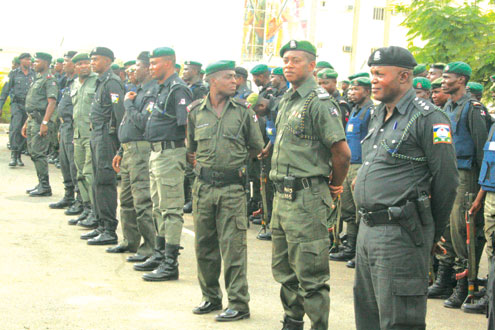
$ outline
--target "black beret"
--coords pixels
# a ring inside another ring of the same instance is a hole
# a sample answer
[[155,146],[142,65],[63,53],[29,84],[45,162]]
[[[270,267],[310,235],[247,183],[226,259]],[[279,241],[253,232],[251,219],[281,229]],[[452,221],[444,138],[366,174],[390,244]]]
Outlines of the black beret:
[[72,58],[78,53],[75,51],[69,51],[65,53],[64,56],[65,57]]
[[98,55],[103,56],[110,58],[113,62],[114,58],[115,60],[113,51],[108,48],[104,47],[96,47],[91,51],[90,56]]
[[396,46],[391,46],[387,47],[380,48],[372,53],[368,60],[368,66],[392,66],[405,68],[413,70],[416,67],[417,63],[414,57],[410,51],[404,48]]
[[248,76],[248,72],[245,68],[241,67],[236,67],[235,69],[235,73],[238,75],[243,76],[247,78]]
[[137,56],[137,60],[147,63],[151,62],[150,61],[150,52],[148,51],[143,51]]
[[26,58],[31,58],[31,55],[28,53],[23,53],[18,56],[19,60]]

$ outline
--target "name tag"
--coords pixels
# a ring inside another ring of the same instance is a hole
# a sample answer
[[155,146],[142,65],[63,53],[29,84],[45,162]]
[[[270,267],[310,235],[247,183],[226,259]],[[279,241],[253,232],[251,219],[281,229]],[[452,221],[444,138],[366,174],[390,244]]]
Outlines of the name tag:
[[495,142],[490,142],[489,146],[489,150],[491,151],[495,151]]
[[353,132],[353,124],[348,124],[347,129],[348,132]]

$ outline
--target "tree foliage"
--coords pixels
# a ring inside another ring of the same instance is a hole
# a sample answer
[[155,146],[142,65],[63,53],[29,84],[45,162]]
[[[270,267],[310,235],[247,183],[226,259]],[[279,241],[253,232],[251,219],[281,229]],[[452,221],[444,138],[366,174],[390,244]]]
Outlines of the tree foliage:
[[[402,25],[409,29],[407,36],[409,44],[408,48],[414,55],[419,63],[427,63],[461,61],[468,63],[473,69],[471,80],[480,82],[486,85],[489,83],[489,76],[495,74],[495,13],[491,11],[483,11],[478,5],[481,1],[470,3],[466,2],[462,5],[457,5],[451,0],[432,1],[426,0],[413,0],[410,5],[398,5],[397,10],[405,14],[406,18]],[[416,45],[425,43],[422,47]],[[495,1],[489,0],[490,4]]]

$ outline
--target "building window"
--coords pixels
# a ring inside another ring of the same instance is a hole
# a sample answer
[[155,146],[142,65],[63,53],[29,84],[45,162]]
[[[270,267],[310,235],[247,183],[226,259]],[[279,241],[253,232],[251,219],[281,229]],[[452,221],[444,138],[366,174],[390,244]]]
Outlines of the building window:
[[385,12],[385,8],[383,8],[375,7],[373,10],[373,20],[384,20]]
[[352,51],[352,46],[345,46],[344,44],[343,48],[343,52],[347,53],[351,53]]

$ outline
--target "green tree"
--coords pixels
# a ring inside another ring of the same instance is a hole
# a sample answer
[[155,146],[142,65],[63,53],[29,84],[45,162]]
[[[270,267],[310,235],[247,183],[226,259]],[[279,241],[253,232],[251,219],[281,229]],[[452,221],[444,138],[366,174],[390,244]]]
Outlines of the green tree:
[[[489,77],[495,73],[495,13],[491,11],[483,11],[478,4],[484,1],[464,2],[461,6],[450,0],[433,1],[425,0],[413,0],[410,5],[396,5],[397,10],[405,14],[406,18],[402,25],[409,29],[407,37],[409,43],[408,48],[414,55],[419,63],[427,63],[461,61],[468,63],[473,69],[471,80],[479,82],[485,85],[489,84]],[[419,38],[423,47],[414,45]],[[494,0],[488,2],[494,4]]]

